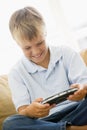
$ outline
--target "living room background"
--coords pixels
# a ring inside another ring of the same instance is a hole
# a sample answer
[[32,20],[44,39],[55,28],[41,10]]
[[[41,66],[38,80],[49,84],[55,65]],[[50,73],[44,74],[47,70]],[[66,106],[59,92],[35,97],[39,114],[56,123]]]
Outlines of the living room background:
[[33,6],[37,8],[42,14],[45,19],[45,20],[47,27],[47,40],[48,40],[50,44],[54,44],[57,46],[63,44],[68,45],[76,49],[76,51],[79,51],[87,47],[86,43],[87,41],[87,18],[86,14],[87,10],[87,1],[85,0],[24,0],[20,1],[16,0],[15,1],[9,0],[4,0],[0,2],[0,9],[1,15],[0,26],[1,30],[0,45],[0,61],[1,59],[0,66],[0,75],[3,74],[9,73],[9,71],[11,68],[21,56],[22,54],[21,50],[20,49],[13,40],[9,31],[8,25],[9,19],[11,15],[16,9],[26,6]]

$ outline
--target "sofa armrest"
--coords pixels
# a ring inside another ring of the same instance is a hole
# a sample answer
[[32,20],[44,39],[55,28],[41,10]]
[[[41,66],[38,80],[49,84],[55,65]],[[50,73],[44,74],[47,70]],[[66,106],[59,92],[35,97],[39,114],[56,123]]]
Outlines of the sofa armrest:
[[2,124],[4,119],[9,116],[13,114],[16,114],[16,110],[12,101],[10,89],[8,85],[8,80],[7,75],[3,75],[1,76],[0,77],[0,130],[2,129]]

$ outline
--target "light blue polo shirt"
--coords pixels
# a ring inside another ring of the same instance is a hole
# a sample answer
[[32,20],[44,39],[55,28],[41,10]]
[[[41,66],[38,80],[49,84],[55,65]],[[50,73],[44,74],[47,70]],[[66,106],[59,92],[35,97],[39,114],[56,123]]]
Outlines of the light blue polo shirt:
[[[21,106],[23,105],[27,105],[29,104],[37,98],[41,98],[40,97],[44,99],[57,93],[65,90],[69,88],[71,84],[76,83],[87,83],[87,69],[84,63],[79,54],[72,49],[68,47],[63,46],[59,46],[57,47],[49,47],[50,53],[50,60],[49,64],[48,69],[41,67],[30,61],[24,56],[22,58],[12,69],[9,74],[9,85],[11,89],[13,102],[14,102],[16,109]],[[51,109],[50,114],[55,113],[53,112],[59,111],[65,107],[75,102],[67,101],[66,101],[62,103],[57,105],[55,108]]]

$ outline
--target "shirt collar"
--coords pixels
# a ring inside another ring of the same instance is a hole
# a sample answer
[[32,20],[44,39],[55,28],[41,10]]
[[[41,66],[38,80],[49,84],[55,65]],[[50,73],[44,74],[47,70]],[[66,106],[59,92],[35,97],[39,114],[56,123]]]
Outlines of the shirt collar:
[[[60,59],[62,55],[60,49],[57,47],[49,46],[50,56],[50,60],[48,68],[49,66],[53,66],[54,68],[55,65]],[[47,69],[37,65],[29,60],[24,56],[22,60],[22,62],[25,67],[29,73],[34,73],[38,71],[42,71],[47,70]]]
[[62,56],[61,50],[60,47],[49,46],[51,47],[49,47],[50,53],[50,61],[49,66],[51,64],[55,66],[55,64],[59,61]]

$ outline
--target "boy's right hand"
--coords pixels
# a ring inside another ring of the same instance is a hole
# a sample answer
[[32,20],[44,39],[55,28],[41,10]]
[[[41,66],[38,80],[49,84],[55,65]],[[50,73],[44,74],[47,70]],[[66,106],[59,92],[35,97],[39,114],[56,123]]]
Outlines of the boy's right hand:
[[53,105],[47,104],[41,104],[41,101],[44,99],[41,98],[39,98],[37,99],[30,104],[25,106],[23,106],[18,109],[19,113],[20,114],[28,116],[32,118],[39,118],[44,117],[49,115],[49,112],[51,108],[55,107],[54,103]]

